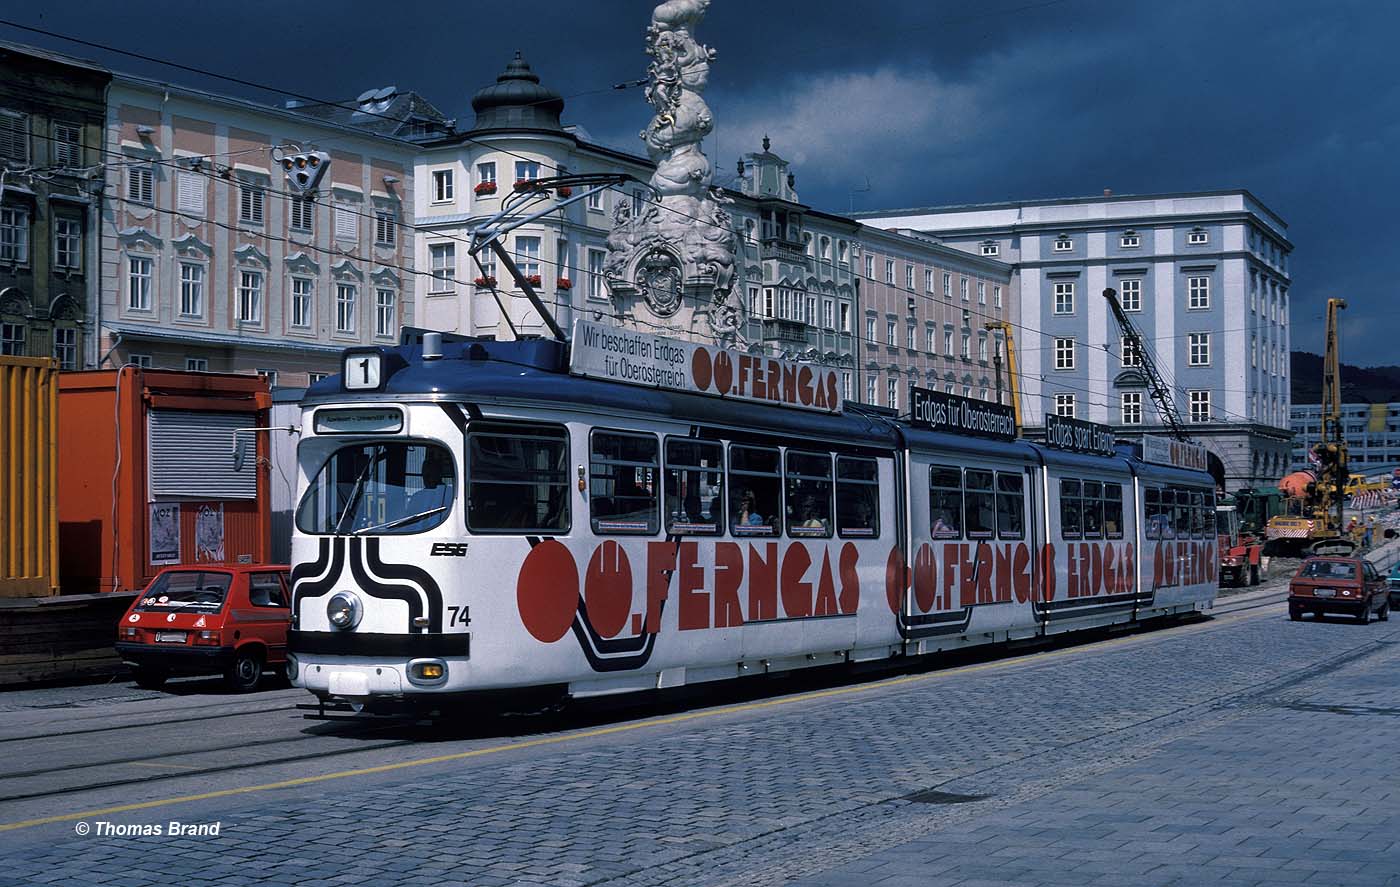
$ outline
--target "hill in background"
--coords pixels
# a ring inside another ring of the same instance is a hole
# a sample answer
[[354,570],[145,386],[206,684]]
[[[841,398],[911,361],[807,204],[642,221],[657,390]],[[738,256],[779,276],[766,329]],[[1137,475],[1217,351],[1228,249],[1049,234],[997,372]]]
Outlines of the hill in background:
[[[1379,403],[1400,402],[1400,366],[1386,366],[1363,368],[1342,363],[1342,403]],[[1314,353],[1294,351],[1291,355],[1292,400],[1293,404],[1320,404],[1321,400],[1323,357]]]

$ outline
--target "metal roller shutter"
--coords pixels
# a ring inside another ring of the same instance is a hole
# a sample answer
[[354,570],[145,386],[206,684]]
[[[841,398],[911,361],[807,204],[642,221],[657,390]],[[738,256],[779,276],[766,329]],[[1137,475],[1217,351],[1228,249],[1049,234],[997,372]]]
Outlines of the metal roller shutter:
[[[233,471],[234,429],[252,427],[257,424],[253,414],[151,409],[148,415],[150,494],[152,498],[173,497],[215,499],[254,499],[256,495],[256,473],[254,461],[250,458],[245,462],[241,471]],[[252,434],[242,435],[245,451],[251,454],[254,443]]]

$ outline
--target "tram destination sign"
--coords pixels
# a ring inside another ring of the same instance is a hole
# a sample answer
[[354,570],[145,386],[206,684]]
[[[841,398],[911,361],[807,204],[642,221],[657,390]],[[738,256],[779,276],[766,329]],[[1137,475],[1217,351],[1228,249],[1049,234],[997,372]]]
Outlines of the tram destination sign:
[[1177,440],[1160,436],[1147,435],[1143,436],[1143,461],[1153,463],[1200,471],[1208,471],[1207,449],[1202,445],[1194,442]]
[[629,384],[830,413],[840,413],[842,405],[840,383],[836,370],[810,364],[792,363],[579,319],[575,324],[571,348],[570,370],[573,374]]
[[917,427],[954,434],[1010,441],[1016,438],[1015,414],[1012,406],[972,399],[912,385],[910,391],[911,423]]
[[1115,436],[1112,428],[1104,425],[1048,413],[1045,418],[1047,445],[1054,448],[1082,454],[1111,456],[1115,454],[1114,446]]

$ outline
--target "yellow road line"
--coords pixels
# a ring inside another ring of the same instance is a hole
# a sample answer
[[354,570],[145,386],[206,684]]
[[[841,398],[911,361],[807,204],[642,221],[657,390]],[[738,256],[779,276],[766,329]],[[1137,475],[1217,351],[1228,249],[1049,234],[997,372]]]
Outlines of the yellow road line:
[[[842,696],[983,671],[1040,664],[1046,660],[1076,653],[1091,653],[1133,642],[1162,637],[1154,632],[1117,638],[1095,644],[1039,653],[1007,660],[964,666],[922,674],[910,675],[869,683],[810,692],[767,700],[693,712],[549,737],[545,737],[449,754],[271,782],[38,818],[0,825],[0,832],[191,802],[301,786],[358,776],[372,775],[520,750],[624,733],[646,728],[662,727],[706,718],[754,711],[800,702]],[[1214,624],[1251,617],[1228,615],[1217,618]]]

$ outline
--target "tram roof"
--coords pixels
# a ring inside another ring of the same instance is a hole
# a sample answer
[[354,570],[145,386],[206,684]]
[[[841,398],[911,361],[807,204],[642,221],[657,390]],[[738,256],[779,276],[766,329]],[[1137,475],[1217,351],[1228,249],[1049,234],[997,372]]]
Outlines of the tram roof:
[[529,339],[507,342],[480,340],[443,341],[441,359],[424,360],[419,343],[350,350],[346,354],[376,352],[384,356],[387,376],[382,387],[374,392],[346,392],[337,374],[312,384],[306,391],[305,405],[361,400],[448,398],[480,403],[526,403],[569,410],[590,409],[613,413],[653,416],[685,422],[746,429],[771,435],[838,440],[861,446],[929,450],[1101,471],[1110,463],[1146,479],[1187,484],[1201,482],[1198,472],[1143,462],[1131,448],[1121,447],[1115,457],[1093,456],[1064,451],[1022,439],[1003,441],[925,430],[875,411],[851,410],[838,414],[788,408],[651,387],[637,386],[569,374],[566,345],[553,340]]

